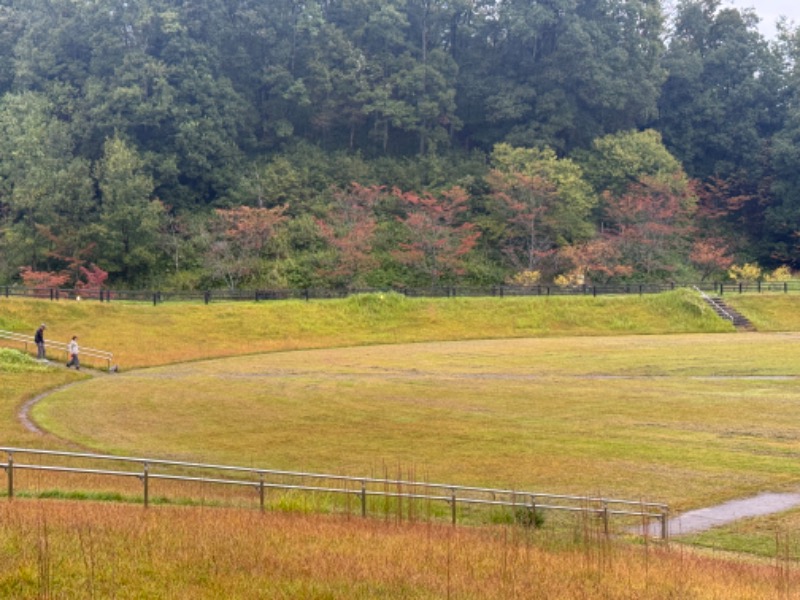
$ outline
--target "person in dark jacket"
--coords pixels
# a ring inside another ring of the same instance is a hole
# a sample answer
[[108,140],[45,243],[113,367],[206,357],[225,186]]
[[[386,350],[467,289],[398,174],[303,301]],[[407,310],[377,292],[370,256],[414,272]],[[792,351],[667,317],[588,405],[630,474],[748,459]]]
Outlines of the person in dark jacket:
[[36,344],[37,348],[37,358],[40,360],[46,360],[46,353],[44,335],[44,330],[46,329],[46,325],[44,323],[36,330],[34,340]]

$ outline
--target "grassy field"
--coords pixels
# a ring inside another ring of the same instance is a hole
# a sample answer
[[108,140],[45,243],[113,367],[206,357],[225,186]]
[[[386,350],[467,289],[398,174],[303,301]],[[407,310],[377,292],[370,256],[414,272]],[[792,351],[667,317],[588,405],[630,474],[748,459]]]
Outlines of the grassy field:
[[[330,470],[356,475],[410,473],[432,480],[663,500],[679,510],[765,489],[776,490],[795,486],[800,442],[799,337],[792,333],[736,334],[687,292],[652,297],[414,300],[374,296],[327,302],[180,306],[0,301],[0,328],[26,332],[45,320],[52,340],[78,333],[85,344],[116,352],[124,373],[81,382],[82,374],[32,363],[10,367],[0,358],[0,436],[4,445],[77,448],[259,466]],[[162,507],[150,511],[128,506],[19,499],[1,506],[0,551],[13,559],[0,565],[0,597],[213,598],[217,597],[312,598],[795,598],[799,573],[783,561],[764,566],[701,556],[685,550],[638,547],[596,536],[591,523],[567,539],[502,527],[485,530],[232,510]],[[763,554],[789,559],[798,529],[793,514],[753,521],[748,528],[696,537],[696,544],[759,553],[773,536],[777,552]],[[792,332],[793,306],[783,298],[760,297],[763,331]],[[37,406],[34,417],[54,434],[39,435],[25,431],[15,419],[21,403],[43,390],[75,382]]]
[[747,361],[742,361],[742,334],[595,337],[431,343],[275,353],[148,369],[96,380],[52,394],[33,411],[37,422],[51,432],[96,451],[216,463],[382,477],[385,471],[412,471],[431,481],[545,492],[608,496],[666,502],[679,511],[764,490],[797,485],[800,469],[796,459],[800,449],[800,336],[776,334],[747,334]]
[[791,561],[795,563],[800,560],[800,510],[797,509],[763,517],[745,519],[700,533],[685,536],[683,541],[697,546],[715,549],[721,549],[754,555]]

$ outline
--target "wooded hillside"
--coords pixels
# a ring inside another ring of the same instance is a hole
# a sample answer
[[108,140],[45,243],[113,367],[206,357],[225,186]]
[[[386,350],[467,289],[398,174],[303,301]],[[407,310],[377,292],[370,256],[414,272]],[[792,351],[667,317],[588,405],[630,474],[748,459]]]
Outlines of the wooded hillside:
[[785,27],[773,41],[759,35],[756,14],[723,7],[719,0],[682,0],[668,20],[659,0],[195,0],[0,0],[0,282],[57,285],[157,286],[164,288],[232,287],[379,286],[552,281],[562,283],[723,278],[731,265],[757,264],[766,271],[799,264],[800,179],[799,34]]

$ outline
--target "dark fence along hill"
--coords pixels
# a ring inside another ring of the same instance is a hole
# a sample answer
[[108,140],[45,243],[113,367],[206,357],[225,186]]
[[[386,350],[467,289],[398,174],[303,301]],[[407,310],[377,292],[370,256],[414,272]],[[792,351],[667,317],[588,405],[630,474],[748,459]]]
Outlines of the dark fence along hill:
[[723,283],[680,283],[605,285],[588,285],[564,287],[553,285],[473,287],[465,286],[445,286],[421,288],[360,288],[338,289],[315,288],[297,289],[222,289],[199,291],[37,288],[10,286],[0,287],[0,297],[24,297],[56,301],[61,300],[92,300],[104,302],[123,301],[151,302],[155,304],[171,301],[190,301],[208,303],[215,301],[261,301],[295,299],[305,300],[343,298],[358,294],[394,292],[409,297],[429,298],[458,297],[569,296],[633,295],[654,294],[681,288],[689,288],[718,295],[752,293],[800,293],[800,280],[783,282]]

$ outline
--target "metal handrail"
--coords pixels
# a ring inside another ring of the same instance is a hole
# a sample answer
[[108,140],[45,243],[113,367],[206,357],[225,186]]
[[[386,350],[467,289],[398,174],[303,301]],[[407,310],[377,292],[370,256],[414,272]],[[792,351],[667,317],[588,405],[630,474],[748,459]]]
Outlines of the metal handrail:
[[[35,346],[32,336],[3,330],[0,330],[0,340],[8,340],[23,344],[25,352],[29,352],[28,345]],[[99,359],[105,361],[109,370],[113,359],[113,353],[107,351],[80,346],[80,357],[86,356]],[[66,358],[68,355],[68,344],[58,341],[46,340],[46,348],[55,350],[64,353]]]
[[[0,465],[8,475],[8,499],[15,495],[13,476],[14,470],[30,470],[130,477],[138,477],[144,484],[144,505],[148,506],[149,480],[167,480],[252,487],[260,492],[262,511],[264,507],[264,489],[276,489],[337,494],[361,497],[362,515],[366,517],[366,501],[368,497],[400,498],[442,502],[450,505],[452,522],[456,525],[456,504],[509,507],[517,509],[565,511],[596,515],[602,517],[607,531],[609,516],[627,516],[659,521],[662,539],[668,538],[667,523],[669,508],[667,504],[596,497],[589,497],[403,480],[267,469],[148,458],[11,447],[0,447],[0,452],[7,453],[7,462]],[[125,463],[137,466],[141,471],[116,470],[60,465],[25,464],[13,461],[16,454]],[[256,477],[249,479],[202,476],[197,474],[179,474],[167,472],[170,467],[174,468],[236,473]],[[265,480],[270,477],[300,479],[292,483]],[[356,487],[333,487],[332,482],[351,484]],[[375,489],[379,486],[397,488],[397,490]],[[159,467],[163,468],[161,472],[154,471]],[[316,485],[308,480],[319,481]],[[641,510],[630,510],[637,506]]]
[[702,299],[707,303],[713,305],[718,312],[725,318],[735,324],[735,318],[723,307],[711,297],[696,286],[693,286],[695,290],[700,293]]

